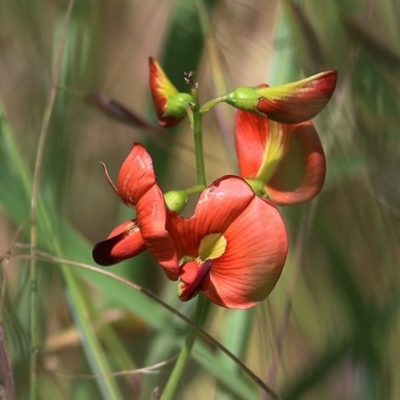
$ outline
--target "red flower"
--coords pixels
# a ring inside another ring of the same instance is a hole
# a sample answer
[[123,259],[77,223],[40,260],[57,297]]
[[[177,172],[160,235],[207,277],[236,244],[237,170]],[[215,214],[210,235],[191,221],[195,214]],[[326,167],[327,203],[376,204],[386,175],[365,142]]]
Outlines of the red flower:
[[135,143],[133,148],[121,167],[118,177],[118,183],[117,188],[109,181],[120,198],[129,206],[136,209],[137,218],[122,224],[112,231],[107,240],[97,243],[93,249],[93,258],[99,265],[111,265],[132,257],[138,254],[147,248],[164,269],[169,279],[176,280],[178,276],[178,267],[176,253],[170,236],[166,229],[167,218],[168,214],[163,194],[156,181],[151,157],[140,143]]
[[246,179],[258,180],[264,182],[264,191],[275,204],[286,205],[301,203],[309,200],[316,196],[322,188],[324,181],[326,168],[324,152],[317,133],[311,121],[291,125],[278,123],[251,112],[238,110],[236,114],[235,129],[235,139],[239,165],[240,175]]
[[325,107],[333,93],[336,86],[337,76],[337,71],[329,70],[298,81],[278,86],[270,87],[267,85],[261,85],[258,87],[239,87],[227,95],[226,102],[239,109],[253,112],[278,122],[291,124],[304,122],[313,118]]
[[252,307],[267,297],[279,278],[287,256],[288,244],[286,229],[280,213],[272,203],[255,195],[253,191],[245,181],[235,176],[226,176],[217,180],[202,192],[193,216],[187,220],[173,212],[168,222],[168,228],[177,250],[179,258],[184,261],[180,269],[179,297],[184,301],[192,298],[201,290],[212,301],[218,305],[230,308],[241,309]]
[[175,87],[170,81],[157,61],[156,62],[151,56],[149,59],[149,82],[159,124],[163,127],[168,128],[176,126],[186,115],[188,105],[192,100],[192,96],[187,93],[179,93]]

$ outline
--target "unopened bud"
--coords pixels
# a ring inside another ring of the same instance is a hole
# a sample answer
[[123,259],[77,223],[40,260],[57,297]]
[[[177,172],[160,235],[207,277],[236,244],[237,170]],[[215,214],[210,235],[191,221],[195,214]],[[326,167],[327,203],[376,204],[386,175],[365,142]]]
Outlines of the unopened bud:
[[170,210],[174,211],[179,214],[183,211],[186,205],[188,197],[188,195],[186,191],[182,190],[183,191],[170,191],[164,194],[164,197],[167,205]]
[[278,86],[270,87],[264,84],[257,87],[239,87],[227,95],[225,101],[236,108],[258,114],[280,123],[293,124],[307,121],[316,116],[325,106],[332,95],[336,85],[337,75],[336,71],[332,70],[317,74],[302,80]]

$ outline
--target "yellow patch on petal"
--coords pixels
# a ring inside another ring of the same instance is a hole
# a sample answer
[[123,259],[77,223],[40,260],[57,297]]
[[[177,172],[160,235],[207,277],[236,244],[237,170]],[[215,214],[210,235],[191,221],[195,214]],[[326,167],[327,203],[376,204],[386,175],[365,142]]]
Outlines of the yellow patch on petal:
[[269,120],[269,136],[266,141],[265,149],[261,166],[255,178],[264,182],[268,182],[268,181],[275,171],[275,169],[286,153],[289,140],[288,136],[288,132],[286,132],[285,125]]
[[269,100],[284,100],[289,99],[293,97],[301,95],[305,91],[312,90],[313,85],[318,85],[319,80],[323,80],[332,75],[332,71],[325,71],[303,79],[293,82],[271,87],[263,88],[259,90],[259,94]]
[[157,69],[157,75],[156,77],[158,86],[157,90],[158,94],[163,96],[166,98],[178,94],[178,91],[168,78],[161,67],[158,63],[159,62],[154,61],[155,64]]
[[222,234],[218,233],[214,233],[208,235],[203,238],[200,244],[199,249],[199,257],[203,260],[210,260],[218,258],[224,254],[226,248],[227,242],[226,238]]

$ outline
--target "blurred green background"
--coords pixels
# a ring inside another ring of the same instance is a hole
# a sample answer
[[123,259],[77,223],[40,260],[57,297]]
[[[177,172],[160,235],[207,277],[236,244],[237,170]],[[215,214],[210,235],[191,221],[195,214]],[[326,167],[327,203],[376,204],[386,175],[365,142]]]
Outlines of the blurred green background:
[[[398,0],[313,1],[211,0],[196,1],[76,0],[72,10],[63,47],[63,32],[69,1],[4,0],[0,2],[0,253],[2,257],[0,309],[0,368],[2,389],[11,398],[26,399],[30,396],[31,271],[37,269],[37,307],[34,312],[37,323],[37,387],[39,399],[148,399],[164,386],[186,334],[186,324],[142,294],[107,277],[61,262],[44,261],[29,245],[63,259],[92,265],[91,246],[104,238],[120,222],[133,217],[131,210],[123,206],[106,182],[99,161],[105,162],[113,178],[135,140],[145,143],[153,157],[160,184],[165,191],[193,186],[196,178],[190,126],[187,121],[164,136],[155,136],[107,117],[80,96],[58,90],[45,138],[39,178],[33,181],[38,145],[57,67],[57,53],[62,50],[58,86],[80,91],[97,90],[155,122],[148,84],[148,56],[156,57],[179,90],[186,90],[182,73],[195,69],[202,103],[237,86],[284,83],[330,69],[339,70],[338,87],[327,108],[314,120],[326,153],[328,170],[324,191],[309,204],[282,209],[290,236],[290,253],[282,277],[272,295],[257,308],[244,312],[208,307],[205,329],[230,350],[284,399],[347,399],[380,400],[400,398],[399,366],[400,256],[400,53],[398,49],[400,6]],[[237,365],[208,343],[199,339],[180,385],[176,399],[266,399],[271,398],[248,379]],[[221,104],[203,119],[208,182],[224,174],[237,172],[232,136],[234,110]],[[187,316],[194,304],[178,302],[175,283],[168,281],[147,254],[108,269],[148,289]],[[31,197],[34,184],[38,184],[33,226],[31,222]],[[130,371],[121,377],[110,374],[119,371]],[[154,369],[134,371],[157,364]]]

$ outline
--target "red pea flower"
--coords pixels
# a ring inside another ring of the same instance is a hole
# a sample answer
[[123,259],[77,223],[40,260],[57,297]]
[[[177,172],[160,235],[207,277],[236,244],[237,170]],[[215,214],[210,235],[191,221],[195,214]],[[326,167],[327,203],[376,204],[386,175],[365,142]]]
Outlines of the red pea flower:
[[323,187],[326,169],[325,157],[322,146],[317,133],[311,121],[291,125],[279,123],[250,112],[238,110],[236,114],[235,127],[235,142],[239,165],[240,175],[245,179],[258,180],[264,183],[264,191],[273,202],[280,205],[291,205],[305,202],[316,196]]
[[169,279],[178,280],[178,266],[176,252],[170,236],[166,229],[168,213],[163,194],[157,183],[151,157],[140,143],[135,143],[130,153],[120,168],[117,187],[113,185],[106,172],[107,179],[119,197],[130,207],[136,209],[137,218],[126,222],[114,229],[106,240],[96,244],[93,249],[93,258],[98,264],[107,266],[135,256],[147,248],[157,261],[164,269]]
[[279,278],[286,259],[288,248],[287,232],[282,218],[276,207],[269,201],[256,196],[248,184],[238,176],[226,176],[217,180],[202,192],[193,216],[185,219],[174,212],[168,222],[168,228],[177,250],[179,258],[183,260],[183,264],[180,268],[180,282],[178,288],[178,296],[184,301],[191,299],[201,291],[213,302],[224,307],[238,309],[245,309],[253,306],[265,299],[271,292]]
[[239,87],[227,95],[226,102],[231,105],[241,110],[250,111],[281,123],[293,124],[307,121],[313,118],[325,107],[333,93],[336,86],[337,76],[337,71],[329,70],[298,81],[282,85],[271,87],[267,85],[261,85],[257,87]]
[[157,61],[156,62],[151,56],[149,59],[149,83],[159,123],[163,128],[170,128],[175,126],[185,117],[187,112],[186,109],[192,100],[192,96],[187,93],[179,93],[175,87],[170,81]]

